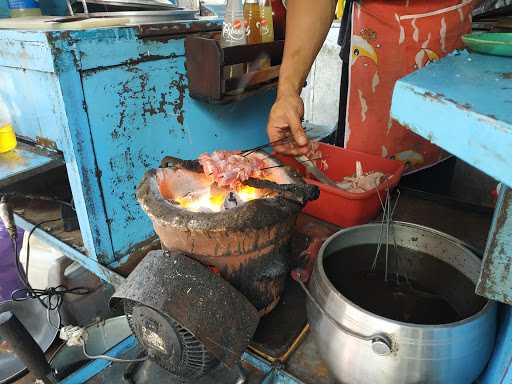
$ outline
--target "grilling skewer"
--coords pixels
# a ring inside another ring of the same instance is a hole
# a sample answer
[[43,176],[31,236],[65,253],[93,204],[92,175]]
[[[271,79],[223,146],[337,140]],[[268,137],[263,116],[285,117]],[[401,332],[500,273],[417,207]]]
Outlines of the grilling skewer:
[[306,169],[319,181],[332,187],[339,189],[338,185],[321,171],[318,168],[308,157],[303,155],[295,158],[300,162],[305,165]]
[[[296,157],[296,159],[299,163],[304,164],[307,170],[318,180],[323,183],[335,188],[339,188],[339,186],[332,180],[321,171],[318,168],[307,156],[304,155]],[[245,157],[255,152],[265,148],[271,146],[278,144],[280,145],[285,144],[294,140],[291,134],[282,138],[254,148],[246,151],[242,151],[242,156]],[[303,130],[307,133],[309,132],[314,128],[306,128]],[[270,167],[262,169],[262,170],[274,168],[276,167]],[[318,138],[311,138],[312,141]]]
[[[291,142],[293,139],[292,135],[285,135],[287,136],[281,138],[253,148],[246,150],[242,151],[244,157],[252,153],[271,146],[278,144],[286,144],[287,142]],[[310,130],[308,129],[303,130],[307,133]]]
[[[282,164],[278,165],[268,167],[262,168],[261,167],[261,171],[277,168],[279,168],[287,166],[288,165]],[[321,160],[325,158],[326,157],[320,157],[318,158],[305,160],[308,161],[312,161]],[[299,163],[303,163],[303,161],[298,161]],[[214,173],[210,173],[209,176],[210,176]]]
[[[287,166],[285,164],[282,164],[278,165],[267,167],[261,169],[262,171],[265,170],[277,168],[283,167]],[[313,161],[320,160],[324,159],[326,157],[318,157],[320,158],[310,159],[304,160],[307,162]],[[297,161],[302,164],[304,163],[304,161],[300,160]]]
[[[273,146],[277,144],[285,144],[292,141],[293,139],[292,135],[288,135],[282,138],[262,145],[249,149],[242,151],[241,152],[243,157],[245,157],[252,153],[268,147]],[[307,128],[303,131],[307,132],[311,130]],[[312,140],[318,139],[316,137],[311,139]]]
[[[280,145],[290,143],[292,139],[293,138],[287,137],[268,143],[255,148],[244,152],[240,152],[242,157],[246,157],[262,149],[276,145]],[[313,137],[309,140],[315,141],[319,139],[321,137]]]

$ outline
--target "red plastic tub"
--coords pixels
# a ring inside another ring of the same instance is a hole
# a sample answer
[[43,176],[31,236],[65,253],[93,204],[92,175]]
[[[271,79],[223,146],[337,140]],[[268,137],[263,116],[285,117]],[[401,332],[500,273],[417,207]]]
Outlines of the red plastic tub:
[[363,193],[352,193],[329,186],[309,177],[305,173],[305,167],[291,157],[275,155],[281,162],[294,168],[303,175],[308,183],[319,186],[321,192],[318,200],[308,203],[303,212],[328,222],[343,227],[349,227],[367,223],[376,217],[381,207],[378,192],[383,199],[388,188],[392,189],[399,183],[404,167],[403,163],[399,161],[386,159],[376,156],[348,150],[326,144],[320,143],[319,149],[322,154],[322,158],[328,163],[328,169],[324,172],[328,177],[337,182],[347,176],[351,176],[355,173],[357,160],[361,162],[364,172],[379,171],[391,176],[387,183],[382,183],[377,189]]

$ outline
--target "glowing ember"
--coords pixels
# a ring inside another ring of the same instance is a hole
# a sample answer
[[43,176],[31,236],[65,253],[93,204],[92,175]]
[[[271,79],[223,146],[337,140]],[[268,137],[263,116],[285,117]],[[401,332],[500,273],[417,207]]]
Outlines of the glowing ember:
[[[270,194],[266,191],[247,186],[241,186],[235,191],[228,190],[220,188],[213,184],[210,188],[200,191],[194,193],[190,193],[182,197],[175,198],[175,201],[183,208],[193,212],[218,212],[235,207],[241,202],[242,204],[252,200],[269,196]],[[232,199],[228,202],[230,192],[234,192]]]
[[238,196],[245,202],[256,199],[262,194],[259,195],[257,189],[249,186],[243,186],[238,192]]
[[271,181],[277,184],[289,184],[295,181],[290,178],[287,170],[281,167],[282,165],[266,153],[256,152],[243,156],[240,152],[224,151],[216,151],[212,155],[204,154],[200,156],[199,163],[203,167],[202,172],[195,169],[184,168],[178,160],[175,165],[157,169],[158,188],[162,196],[171,203],[183,209],[193,212],[220,212],[240,206],[252,200],[275,197],[276,192],[267,189],[255,188],[245,185],[245,181],[252,178]]

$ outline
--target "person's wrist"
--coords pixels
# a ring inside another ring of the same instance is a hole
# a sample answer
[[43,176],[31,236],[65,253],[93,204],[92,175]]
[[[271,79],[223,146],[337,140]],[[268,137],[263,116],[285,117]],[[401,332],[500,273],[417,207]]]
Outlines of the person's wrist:
[[278,86],[277,95],[277,99],[284,97],[295,97],[300,96],[301,88],[301,87],[291,82],[281,80]]

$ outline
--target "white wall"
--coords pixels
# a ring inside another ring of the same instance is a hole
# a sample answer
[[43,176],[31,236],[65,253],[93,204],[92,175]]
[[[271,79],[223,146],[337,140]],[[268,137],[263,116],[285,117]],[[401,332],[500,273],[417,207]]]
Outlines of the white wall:
[[305,113],[304,120],[319,125],[325,125],[334,129],[337,124],[339,111],[339,100],[341,79],[342,65],[341,59],[339,56],[340,48],[338,44],[339,23],[333,23],[325,43],[315,61],[307,79],[307,86],[303,91],[301,95],[304,101],[305,107]]

